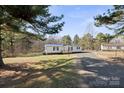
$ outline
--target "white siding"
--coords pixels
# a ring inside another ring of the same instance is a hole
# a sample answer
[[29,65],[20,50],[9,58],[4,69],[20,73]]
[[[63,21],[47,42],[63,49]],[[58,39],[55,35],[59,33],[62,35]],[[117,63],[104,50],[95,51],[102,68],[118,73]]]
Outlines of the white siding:
[[47,44],[49,45],[45,45],[45,52],[46,54],[53,53],[68,53],[77,52],[81,52],[81,47],[77,46],[66,45],[66,46],[60,45],[56,45],[52,44],[54,45]]
[[116,50],[118,48],[114,46],[113,47],[112,45],[111,50]]
[[81,52],[81,47],[77,46],[73,46],[73,52]]
[[108,46],[105,46],[101,45],[101,50],[108,50],[109,49]]
[[64,53],[68,53],[72,52],[72,49],[73,47],[69,45],[63,47],[63,51]]
[[113,46],[103,46],[102,45],[101,50],[116,50],[117,48]]
[[[61,53],[63,50],[63,46],[46,46],[45,49],[45,53]],[[58,49],[57,50],[57,48],[58,48]]]
[[122,46],[121,49],[124,50],[124,46]]
[[101,45],[101,50],[124,50],[124,46],[116,46],[118,45],[114,46],[114,45],[109,46],[105,45]]

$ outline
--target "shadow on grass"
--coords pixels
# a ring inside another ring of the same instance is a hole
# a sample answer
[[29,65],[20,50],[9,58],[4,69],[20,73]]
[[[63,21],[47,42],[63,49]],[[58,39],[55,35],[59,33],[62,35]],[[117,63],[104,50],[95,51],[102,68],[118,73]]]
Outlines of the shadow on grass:
[[124,61],[120,63],[112,62],[100,59],[92,58],[88,57],[85,57],[81,58],[82,69],[93,73],[91,74],[83,75],[82,78],[83,82],[84,80],[86,84],[90,87],[104,87],[102,88],[107,87],[124,87]]
[[6,75],[0,76],[0,80],[2,83],[0,82],[0,87],[47,87],[52,87],[56,88],[59,87],[64,88],[69,87],[73,88],[74,87],[78,87],[77,82],[78,84],[78,79],[79,75],[74,72],[73,69],[73,59],[60,59],[58,60],[51,60],[45,61],[34,63],[30,63],[16,64],[11,64],[7,65],[4,69],[1,69],[1,71],[5,71],[4,72],[9,74],[10,75]]
[[[87,87],[110,87],[124,87],[124,62],[112,62],[96,58],[86,57],[82,57],[82,58],[77,58],[77,60],[79,59],[80,61],[81,68],[77,68],[82,71],[82,70],[87,72],[82,74],[80,74],[75,71],[75,66],[73,63],[73,62],[75,59],[76,58],[68,59],[50,60],[46,61],[42,61],[35,63],[25,62],[27,63],[14,64],[10,64],[5,67],[5,68],[0,70],[0,87],[28,87],[33,88],[31,87],[42,88],[74,88],[81,87],[80,84],[81,83],[85,85],[87,85]],[[80,78],[82,81],[82,82],[79,80]],[[88,72],[90,72],[91,73],[86,73]]]

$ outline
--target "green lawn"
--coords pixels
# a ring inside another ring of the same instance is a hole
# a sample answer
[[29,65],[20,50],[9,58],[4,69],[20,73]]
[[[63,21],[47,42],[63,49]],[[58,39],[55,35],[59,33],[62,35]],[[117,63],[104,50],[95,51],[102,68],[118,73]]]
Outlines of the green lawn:
[[31,62],[37,62],[42,61],[46,60],[44,61],[51,60],[64,59],[68,59],[73,58],[76,56],[73,54],[62,54],[58,55],[43,55],[39,56],[27,57],[19,57],[9,58],[5,58],[3,59],[5,63],[8,63],[6,64],[11,63],[18,63]]
[[47,55],[31,57],[24,57],[10,58],[6,58],[3,60],[7,63],[5,64],[9,64],[9,67],[8,67],[1,72],[2,73],[6,72],[9,74],[5,74],[6,76],[3,75],[4,78],[3,79],[1,78],[5,85],[0,86],[1,87],[52,87],[56,88],[57,87],[61,88],[72,87],[78,87],[78,82],[79,84],[78,78],[81,76],[77,74],[74,69],[75,69],[74,63],[73,62],[75,55],[73,54],[67,54],[65,55]]

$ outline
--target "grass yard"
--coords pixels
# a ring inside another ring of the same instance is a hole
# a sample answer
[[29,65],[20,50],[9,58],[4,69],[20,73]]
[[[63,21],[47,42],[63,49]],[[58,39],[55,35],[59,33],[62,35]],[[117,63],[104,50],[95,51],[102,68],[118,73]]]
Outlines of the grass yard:
[[102,57],[108,58],[117,57],[124,58],[124,51],[99,51],[96,53],[100,56],[104,56]]
[[97,54],[95,55],[97,55],[101,58],[108,59],[109,60],[113,60],[119,62],[124,62],[124,51],[99,51],[95,53]]
[[73,54],[62,54],[58,55],[43,55],[39,56],[25,57],[19,57],[9,58],[5,58],[3,59],[6,64],[13,63],[22,63],[29,62],[33,62],[46,61],[51,60],[64,59],[68,59],[73,58],[76,56]]
[[24,57],[8,58],[4,58],[4,60],[7,65],[5,68],[0,70],[0,87],[47,87],[54,87],[54,88],[58,87],[62,88],[73,87],[78,87],[78,83],[79,83],[78,79],[80,76],[74,70],[75,66],[74,65],[73,60],[75,56],[74,54],[67,54],[63,55],[47,55],[31,57]]

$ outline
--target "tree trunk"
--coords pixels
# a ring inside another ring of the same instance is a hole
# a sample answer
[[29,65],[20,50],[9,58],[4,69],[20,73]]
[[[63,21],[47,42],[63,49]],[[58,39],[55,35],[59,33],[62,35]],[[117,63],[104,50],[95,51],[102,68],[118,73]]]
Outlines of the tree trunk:
[[12,58],[14,55],[14,40],[13,42],[14,38],[12,36],[10,42],[10,46],[11,50],[10,48],[11,54]]
[[3,67],[5,65],[2,58],[2,39],[3,41],[1,33],[1,28],[0,30],[0,67]]
[[0,67],[3,67],[5,65],[2,58],[2,53],[0,49]]

